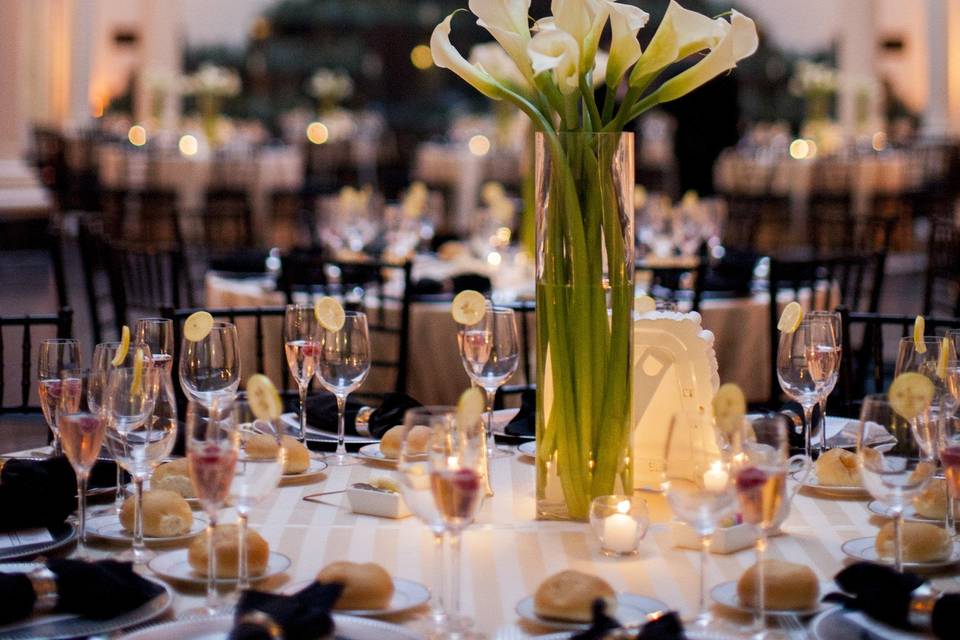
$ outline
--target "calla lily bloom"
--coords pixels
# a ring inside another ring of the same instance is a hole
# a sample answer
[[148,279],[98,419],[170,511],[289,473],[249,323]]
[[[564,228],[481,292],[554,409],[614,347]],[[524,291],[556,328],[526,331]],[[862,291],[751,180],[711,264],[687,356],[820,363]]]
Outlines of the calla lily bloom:
[[526,80],[532,83],[533,75],[527,49],[530,40],[529,17],[530,0],[469,0],[469,9],[478,18],[477,23],[491,34],[513,61]]
[[430,46],[434,63],[437,67],[451,70],[475,88],[484,95],[496,100],[504,99],[504,92],[493,77],[487,72],[466,60],[450,41],[451,23],[454,14],[450,14],[435,28],[431,37]]
[[612,35],[608,61],[606,68],[606,83],[608,87],[615,88],[625,73],[640,57],[642,52],[640,44],[637,38],[639,30],[646,25],[649,19],[649,14],[634,6],[606,0],[608,7]]
[[579,82],[579,46],[574,37],[565,31],[557,29],[538,32],[531,40],[528,49],[532,64],[534,73],[552,72],[557,85],[563,95],[568,95],[578,90]]

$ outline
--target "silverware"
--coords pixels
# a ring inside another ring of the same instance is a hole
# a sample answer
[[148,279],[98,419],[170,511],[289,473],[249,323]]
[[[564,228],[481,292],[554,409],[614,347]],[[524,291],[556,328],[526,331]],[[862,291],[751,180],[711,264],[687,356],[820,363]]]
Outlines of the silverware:
[[347,492],[345,488],[344,490],[331,491],[325,492],[314,493],[303,496],[302,500],[306,501],[313,502],[321,504],[326,504],[324,501],[317,499],[321,497],[338,494]]
[[804,624],[799,617],[795,615],[781,617],[782,624],[791,640],[806,640],[811,637],[809,632]]

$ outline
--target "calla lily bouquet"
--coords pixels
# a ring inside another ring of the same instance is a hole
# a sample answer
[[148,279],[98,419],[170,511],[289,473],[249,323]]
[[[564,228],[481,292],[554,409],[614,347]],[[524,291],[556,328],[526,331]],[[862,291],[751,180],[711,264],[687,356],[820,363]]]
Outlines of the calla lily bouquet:
[[[449,40],[455,11],[435,28],[430,42],[435,65],[450,69],[487,97],[513,103],[531,119],[536,130],[537,279],[537,516],[543,518],[586,520],[593,496],[632,493],[632,413],[633,205],[633,136],[622,133],[627,124],[654,106],[681,97],[731,68],[758,48],[756,27],[750,18],[732,10],[727,17],[709,18],[672,2],[645,50],[637,38],[650,16],[639,7],[614,0],[551,0],[551,16],[529,23],[530,0],[469,0],[469,9],[496,41],[464,58]],[[695,55],[700,59],[670,76],[671,66]]]

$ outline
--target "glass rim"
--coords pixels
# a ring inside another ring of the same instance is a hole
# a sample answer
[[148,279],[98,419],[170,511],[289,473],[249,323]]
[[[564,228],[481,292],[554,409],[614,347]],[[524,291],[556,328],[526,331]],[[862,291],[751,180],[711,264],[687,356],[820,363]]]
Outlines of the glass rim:
[[443,415],[456,412],[456,407],[451,405],[427,405],[423,406],[411,408],[404,412],[404,419],[407,414],[418,413],[433,415]]
[[75,338],[46,338],[41,340],[40,344],[70,344],[74,343],[79,344],[79,339]]
[[136,322],[137,326],[142,323],[149,324],[164,324],[173,322],[170,318],[158,317],[147,317],[143,318],[139,318]]
[[[927,336],[925,335],[920,341],[926,344],[941,344],[943,339],[946,336]],[[914,343],[915,339],[911,336],[902,336],[899,341],[901,345],[904,341],[908,341],[910,343]]]

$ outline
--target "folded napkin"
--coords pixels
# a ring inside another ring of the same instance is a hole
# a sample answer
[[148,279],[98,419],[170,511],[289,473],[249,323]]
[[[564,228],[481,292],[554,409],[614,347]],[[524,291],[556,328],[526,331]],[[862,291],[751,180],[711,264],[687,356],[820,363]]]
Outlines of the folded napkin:
[[[50,559],[47,564],[48,569],[56,576],[57,598],[56,612],[76,614],[95,619],[108,619],[136,609],[162,593],[162,587],[145,579],[134,572],[132,563],[107,560],[92,562],[64,559]],[[0,624],[6,624],[28,617],[34,609],[35,594],[30,581],[24,573],[11,574],[0,574],[0,600],[5,604],[0,609]]]
[[[403,393],[389,393],[383,399],[379,407],[374,410],[370,416],[368,426],[371,437],[379,439],[387,430],[403,422],[404,415],[407,410],[423,406],[418,401]],[[324,432],[336,433],[338,416],[336,399],[332,394],[324,392],[308,398],[306,406],[308,424]],[[347,400],[345,412],[345,433],[349,435],[358,435],[355,426],[356,415],[363,404],[358,401]]]
[[209,270],[228,273],[255,274],[266,272],[266,260],[269,255],[268,251],[260,249],[240,249],[229,253],[219,255],[209,260]]
[[492,289],[492,284],[490,278],[481,274],[473,273],[462,273],[451,278],[453,293],[456,294],[466,290],[474,290],[484,294],[489,293]]
[[[674,612],[667,612],[647,622],[635,636],[636,640],[687,640],[681,621]],[[616,637],[627,637],[622,629],[622,625],[616,620],[606,615],[606,606],[603,600],[598,599],[592,604],[593,620],[589,629],[571,636],[571,640],[602,640],[620,631]]]
[[43,460],[24,460],[12,459],[7,461],[0,472],[0,531],[7,531],[60,525],[77,506],[76,495],[77,489],[74,471],[64,456]]
[[536,432],[536,394],[535,390],[529,389],[522,392],[521,397],[521,405],[519,411],[506,426],[504,430],[506,434],[513,436],[534,437]]
[[279,595],[255,591],[245,591],[239,600],[235,615],[235,625],[228,638],[234,640],[268,640],[272,637],[268,627],[257,623],[257,612],[261,612],[267,620],[280,626],[285,640],[305,640],[328,636],[333,630],[334,624],[330,613],[333,606],[343,589],[343,585],[338,583],[324,584],[316,582],[290,596]]

